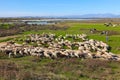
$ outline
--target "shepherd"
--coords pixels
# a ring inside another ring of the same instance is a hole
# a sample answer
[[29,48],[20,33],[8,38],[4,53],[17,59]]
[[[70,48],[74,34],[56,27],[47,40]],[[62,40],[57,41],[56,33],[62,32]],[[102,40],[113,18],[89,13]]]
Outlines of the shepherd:
[[106,31],[106,42],[110,41],[109,40],[108,31]]

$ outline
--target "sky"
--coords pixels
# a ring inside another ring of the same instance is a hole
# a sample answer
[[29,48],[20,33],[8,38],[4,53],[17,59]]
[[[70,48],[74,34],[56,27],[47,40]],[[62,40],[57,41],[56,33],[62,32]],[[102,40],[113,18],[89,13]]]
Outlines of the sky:
[[8,17],[25,16],[58,16],[75,15],[92,14],[103,14],[107,13],[116,14],[120,14],[120,0],[0,0],[0,17]]

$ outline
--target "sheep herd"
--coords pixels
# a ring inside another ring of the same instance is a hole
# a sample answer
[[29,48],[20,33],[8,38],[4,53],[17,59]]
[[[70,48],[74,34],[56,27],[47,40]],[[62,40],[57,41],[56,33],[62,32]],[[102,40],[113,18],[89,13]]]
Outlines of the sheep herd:
[[[49,34],[42,33],[44,34],[33,34],[26,37],[27,38],[23,40],[23,44],[18,44],[14,42],[9,42],[5,45],[1,47],[0,46],[0,51],[4,53],[9,55],[9,59],[12,55],[13,57],[20,56],[35,56],[39,58],[43,58],[43,57],[52,59],[61,58],[78,58],[85,59],[89,58],[92,59],[96,59],[110,60],[114,60],[119,61],[120,59],[120,57],[116,55],[111,52],[110,51],[110,46],[105,43],[104,42],[91,39],[88,39],[86,34],[74,34],[76,35],[66,34],[65,36],[61,35],[58,36],[54,34],[48,33]],[[32,44],[37,44],[34,46],[30,44]]]

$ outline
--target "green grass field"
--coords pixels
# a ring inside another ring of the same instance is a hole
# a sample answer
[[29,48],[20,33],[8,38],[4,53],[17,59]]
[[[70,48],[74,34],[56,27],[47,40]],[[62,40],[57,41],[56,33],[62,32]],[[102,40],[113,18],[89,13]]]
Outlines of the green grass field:
[[[11,78],[11,80],[119,80],[120,78],[120,62],[108,61],[94,60],[90,60],[72,59],[54,59],[56,60],[48,59],[44,59],[46,58],[40,59],[41,58],[27,56],[27,57],[14,58],[8,59],[8,56],[1,54],[0,55],[0,72],[4,70],[4,73],[0,73],[0,80],[7,80]],[[120,26],[114,27],[106,27],[102,24],[97,24],[77,23],[66,23],[64,24],[69,24],[70,27],[66,30],[47,30],[31,31],[25,32],[22,34],[21,34],[20,38],[16,38],[18,39],[25,38],[24,36],[30,34],[34,34],[38,33],[40,34],[44,32],[47,33],[54,33],[58,35],[73,34],[81,34],[83,33],[88,35],[89,39],[93,39],[106,42],[113,48],[112,49],[111,51],[116,54],[120,54],[120,50],[117,49],[120,48]],[[92,35],[89,31],[89,29],[93,29],[91,28],[96,28],[96,29],[101,31],[103,30],[114,31],[118,33],[109,36],[109,41],[107,42],[106,41],[106,36],[104,35],[100,35],[99,33],[93,34]],[[1,40],[0,42],[8,41],[12,39],[11,38],[7,38],[9,39]],[[6,76],[6,72],[7,74],[9,76]]]
[[[40,33],[40,34],[44,32],[47,33],[54,33],[58,35],[73,34],[82,34],[83,33],[88,35],[90,39],[93,39],[105,42],[111,46],[112,48],[112,52],[116,53],[114,54],[119,54],[120,52],[120,50],[118,50],[120,47],[120,26],[114,27],[110,26],[112,27],[107,27],[103,25],[105,24],[101,24],[95,23],[97,24],[90,23],[86,24],[88,23],[65,23],[70,25],[70,27],[66,30],[41,30],[36,32],[34,31],[24,32],[24,35],[31,34]],[[115,34],[113,33],[114,34],[109,36],[109,40],[110,41],[106,42],[106,35],[100,35],[100,33],[92,34],[91,34],[89,30],[92,29],[94,28],[100,31],[111,31],[115,32]]]

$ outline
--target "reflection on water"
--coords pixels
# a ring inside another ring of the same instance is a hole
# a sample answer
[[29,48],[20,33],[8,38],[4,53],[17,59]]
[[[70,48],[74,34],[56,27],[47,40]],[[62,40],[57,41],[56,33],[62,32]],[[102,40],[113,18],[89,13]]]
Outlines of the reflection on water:
[[22,20],[22,21],[27,23],[28,24],[33,24],[42,25],[55,24],[59,22],[70,21],[83,21],[87,20],[85,21],[90,20],[96,20],[94,19],[44,19],[40,20]]
[[51,22],[43,21],[32,21],[34,22],[30,21],[32,22],[28,21],[27,24],[33,24],[42,25],[55,24],[55,22]]

